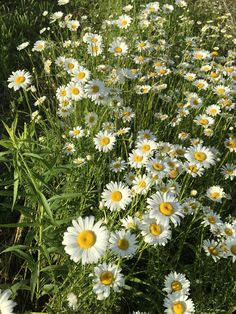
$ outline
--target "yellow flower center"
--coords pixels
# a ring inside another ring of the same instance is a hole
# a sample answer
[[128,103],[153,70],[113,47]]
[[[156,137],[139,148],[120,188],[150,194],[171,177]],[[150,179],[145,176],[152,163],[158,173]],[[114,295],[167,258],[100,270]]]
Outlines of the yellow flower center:
[[119,239],[117,244],[118,248],[125,251],[128,250],[129,246],[129,241],[126,239]]
[[176,291],[174,292],[179,291],[182,289],[182,284],[178,281],[173,281],[171,284],[172,291]]
[[195,55],[196,59],[202,59],[203,57],[204,56],[200,53],[198,53]]
[[210,76],[213,78],[217,78],[218,77],[218,73],[214,72],[211,72]]
[[97,54],[99,50],[99,47],[96,45],[95,44],[92,48],[92,53]]
[[109,144],[110,142],[110,141],[109,137],[102,137],[100,140],[100,144],[103,146],[105,146]]
[[98,93],[99,91],[99,86],[95,85],[94,84],[91,88],[91,89],[93,93]]
[[70,70],[74,68],[76,66],[72,63],[70,63],[69,62],[68,67]]
[[210,122],[209,121],[208,119],[201,119],[200,118],[199,123],[203,125],[206,125]]
[[217,109],[213,108],[211,109],[210,110],[211,115],[212,114],[216,114],[217,113]]
[[114,280],[113,273],[109,271],[104,271],[106,272],[102,272],[100,276],[100,282],[105,285],[109,285],[112,284],[113,280]]
[[113,193],[112,191],[111,198],[113,202],[119,202],[122,198],[122,193],[119,191],[114,191]]
[[121,53],[122,52],[122,48],[120,47],[115,47],[114,50],[116,53]]
[[143,158],[143,156],[139,155],[135,155],[134,157],[134,161],[137,163],[142,162]]
[[128,23],[128,21],[126,20],[122,20],[121,23],[122,26],[126,26]]
[[123,116],[127,117],[131,114],[127,111],[124,111],[123,114]]
[[145,144],[143,145],[142,146],[142,150],[143,152],[147,152],[150,151],[151,147],[149,146],[151,145]]
[[154,170],[159,171],[163,170],[163,168],[164,168],[162,164],[158,163],[154,163],[152,166]]
[[81,131],[77,129],[78,130],[74,130],[73,133],[73,135],[77,136],[78,135],[82,132]]
[[214,216],[209,216],[208,219],[209,223],[214,224],[216,223],[216,220]]
[[193,100],[192,104],[193,102],[193,105],[197,106],[199,103],[200,102],[196,99],[194,100]]
[[162,74],[166,74],[167,72],[167,70],[165,69],[160,69],[159,73]]
[[220,193],[218,192],[212,192],[211,195],[212,198],[215,199],[219,198],[220,197]]
[[99,40],[95,37],[93,37],[91,40],[92,43],[95,43]]
[[228,147],[232,148],[236,148],[236,141],[234,140],[229,140],[226,144]]
[[235,244],[231,246],[231,251],[233,255],[236,255],[236,244]]
[[204,87],[204,83],[198,83],[195,85],[199,88],[203,88]]
[[231,236],[233,235],[233,233],[232,229],[228,228],[224,228],[226,229],[224,230],[226,234],[226,235]]
[[90,230],[85,230],[81,232],[80,232],[78,236],[77,237],[77,243],[80,248],[84,249],[88,249],[92,247],[95,244],[96,240],[96,236],[94,232]]
[[223,88],[218,88],[217,91],[218,94],[222,94],[225,93],[225,89]]
[[211,254],[215,256],[217,256],[219,252],[217,248],[214,246],[210,246],[209,245],[208,250],[210,253]]
[[176,169],[174,169],[169,172],[169,177],[173,179],[177,177],[179,173],[180,172]]
[[159,207],[160,212],[164,215],[166,216],[170,216],[174,213],[174,209],[172,205],[170,203],[166,202],[162,202]]
[[162,232],[161,226],[158,224],[152,223],[154,224],[150,224],[149,229],[150,233],[154,236],[159,236]]
[[80,90],[76,87],[72,87],[71,89],[71,93],[74,95],[78,95],[80,92]]
[[140,42],[139,44],[139,48],[140,47],[142,48],[146,46],[145,42]]
[[181,302],[176,302],[178,303],[174,303],[172,306],[172,309],[174,314],[184,314],[185,310],[185,307],[183,303]]
[[141,180],[138,185],[139,188],[145,188],[146,186],[146,182],[143,180]]
[[207,157],[205,153],[199,151],[194,153],[194,158],[199,161],[203,161],[206,160]]
[[198,169],[199,168],[195,165],[190,165],[188,168],[191,172],[196,173],[197,173]]
[[16,84],[21,84],[25,81],[25,77],[23,76],[17,76],[15,80]]
[[229,67],[227,67],[226,70],[227,73],[232,73],[233,72],[233,68]]
[[85,77],[85,73],[83,72],[78,72],[76,77],[80,80],[81,80]]
[[39,50],[43,49],[44,45],[43,47],[43,44],[37,44],[37,49],[39,49]]
[[65,97],[67,93],[65,89],[64,89],[60,91],[60,96]]

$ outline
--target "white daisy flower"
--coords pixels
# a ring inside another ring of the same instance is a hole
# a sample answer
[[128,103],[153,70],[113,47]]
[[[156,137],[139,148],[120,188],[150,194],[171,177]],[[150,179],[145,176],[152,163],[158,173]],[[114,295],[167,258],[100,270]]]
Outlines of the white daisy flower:
[[184,214],[182,210],[181,206],[175,197],[169,193],[165,193],[161,194],[160,192],[157,192],[147,199],[148,206],[146,207],[150,209],[150,218],[154,218],[159,219],[161,223],[168,223],[171,221],[175,226],[179,224],[180,222],[180,218],[184,217]]
[[93,280],[93,291],[96,295],[97,293],[97,299],[99,300],[103,300],[110,296],[111,290],[117,293],[120,289],[120,288],[124,286],[125,282],[123,274],[122,274],[120,269],[114,264],[108,263],[110,264],[102,263],[94,268],[94,273],[95,277]]
[[216,241],[212,240],[204,240],[203,245],[204,251],[206,252],[207,256],[211,256],[215,262],[221,258],[223,254],[222,248],[220,246]]
[[27,42],[23,42],[23,43],[17,46],[17,50],[19,51],[24,49],[31,43]]
[[116,210],[120,210],[120,209],[124,210],[128,204],[132,201],[131,196],[131,192],[129,188],[120,182],[119,183],[115,182],[109,182],[111,183],[107,184],[105,189],[102,194],[102,199],[106,207],[110,209],[111,211]]
[[80,25],[79,21],[77,20],[70,20],[69,22],[68,20],[67,27],[68,29],[74,32],[76,32]]
[[202,176],[205,170],[202,166],[196,163],[193,163],[187,162],[185,163],[184,164],[184,168],[188,174],[189,174],[193,177]]
[[214,117],[220,114],[221,113],[221,109],[220,106],[216,105],[211,105],[206,108],[206,113],[209,115]]
[[73,71],[73,80],[82,84],[83,83],[87,82],[89,80],[90,76],[90,71],[85,68],[82,66],[78,66],[78,68],[77,69]]
[[70,155],[74,153],[76,151],[75,147],[73,143],[69,143],[69,142],[65,144],[63,148],[63,150],[66,155]]
[[138,219],[135,217],[130,216],[128,215],[127,217],[123,218],[120,220],[122,225],[125,229],[135,229],[137,227],[137,223]]
[[98,120],[98,115],[94,112],[88,112],[85,117],[85,123],[90,127],[92,127],[96,125]]
[[213,201],[222,203],[220,202],[222,202],[222,198],[226,197],[226,194],[224,192],[223,188],[222,188],[219,186],[213,186],[209,188],[208,188],[206,192],[207,197],[211,199]]
[[68,72],[66,73],[73,74],[78,69],[79,65],[77,60],[73,58],[66,58],[64,63],[63,66],[65,70],[66,71]]
[[64,235],[62,244],[65,245],[65,249],[66,253],[70,255],[70,259],[75,262],[82,261],[82,264],[93,263],[97,263],[99,259],[103,256],[107,248],[109,233],[106,227],[102,225],[103,221],[101,220],[95,223],[95,219],[94,216],[88,216],[84,218],[80,217],[76,220],[72,220],[73,227],[68,227]]
[[104,82],[99,80],[91,80],[90,82],[89,80],[85,86],[85,91],[88,97],[92,99],[93,100],[97,99],[101,96],[105,96],[107,91],[106,92],[106,88]]
[[215,156],[211,150],[201,145],[195,145],[197,146],[190,147],[187,151],[185,155],[185,157],[189,162],[190,163],[197,164],[207,169],[208,168],[210,168],[210,166],[215,164]]
[[70,82],[67,86],[67,89],[69,93],[69,98],[76,101],[80,100],[84,97],[84,93],[82,85],[81,85],[78,83],[74,82]]
[[169,294],[174,293],[181,293],[185,295],[188,295],[189,293],[190,285],[190,281],[186,279],[186,278],[185,274],[183,274],[175,272],[171,272],[166,276],[165,277],[165,283],[164,281],[165,288],[162,289]]
[[147,161],[146,166],[147,171],[151,173],[151,174],[155,176],[157,175],[160,179],[162,178],[169,172],[170,168],[165,161],[157,158],[152,158]]
[[227,255],[228,257],[232,257],[234,263],[236,260],[236,237],[234,237],[230,239],[225,242],[225,243],[227,247]]
[[213,118],[205,114],[200,114],[202,115],[197,115],[193,121],[198,125],[200,125],[204,127],[204,128],[208,128],[208,127],[213,125],[215,121],[214,120]]
[[110,247],[113,252],[118,256],[122,257],[131,257],[135,252],[137,248],[137,242],[135,236],[129,231],[122,230],[111,233],[111,234],[109,242],[110,242]]
[[140,153],[148,156],[152,154],[153,150],[155,150],[157,146],[155,142],[153,140],[149,140],[145,139],[143,140],[142,140],[136,143],[136,149],[141,152]]
[[14,72],[13,71],[7,81],[9,82],[8,86],[9,88],[13,88],[15,92],[16,91],[20,89],[20,88],[25,89],[31,84],[31,77],[32,77],[30,73],[25,71],[26,70],[18,70]]
[[77,310],[78,306],[78,299],[76,295],[72,292],[70,292],[69,294],[68,292],[67,299],[69,307],[73,309],[73,310]]
[[69,132],[69,136],[74,138],[76,139],[80,138],[84,136],[84,131],[81,126],[76,126],[78,127],[74,127],[72,131],[71,129]]
[[230,137],[229,139],[225,140],[224,144],[226,148],[228,148],[230,152],[236,152],[236,139]]
[[33,51],[35,51],[40,52],[44,50],[46,46],[46,42],[42,40],[38,40],[40,41],[36,41],[34,44],[34,46],[32,50]]
[[224,175],[224,178],[227,179],[233,180],[236,176],[236,165],[230,164],[227,163],[226,165],[222,166],[221,170],[221,174]]
[[125,55],[128,51],[128,46],[122,38],[118,38],[114,40],[110,45],[110,47],[108,51],[112,53],[116,56],[118,56]]
[[69,97],[69,92],[68,87],[67,87],[63,85],[59,87],[58,87],[56,91],[56,95],[57,99],[61,102],[68,99]]
[[12,294],[10,290],[8,289],[4,291],[3,292],[0,288],[0,313],[3,314],[13,314],[13,308],[18,304],[9,299],[11,295]]
[[195,312],[195,309],[193,301],[186,295],[177,293],[174,293],[167,296],[164,301],[164,307],[166,308],[164,312],[167,314],[190,314]]
[[143,234],[144,240],[145,242],[150,244],[154,246],[160,245],[165,246],[167,242],[171,239],[171,230],[169,224],[165,222],[164,223],[160,222],[160,219],[150,218],[149,215],[144,215],[143,219],[139,222],[138,221],[138,226],[141,231],[142,236]]
[[144,174],[145,175],[140,175],[136,176],[132,182],[132,191],[133,191],[138,194],[142,194],[142,195],[147,193],[150,188],[152,184],[152,182],[151,178]]
[[236,226],[234,224],[226,223],[222,223],[221,226],[221,235],[229,239],[235,238],[236,236]]
[[157,139],[155,135],[148,129],[144,129],[146,130],[142,130],[138,131],[137,137],[137,141],[141,141],[145,139],[150,140],[156,141]]
[[132,168],[140,168],[146,164],[147,160],[147,156],[146,156],[142,154],[141,154],[139,150],[133,150],[132,153],[129,154],[129,163]]
[[205,226],[210,226],[210,228],[214,230],[215,228],[219,228],[219,227],[222,223],[222,221],[220,215],[215,213],[214,211],[207,207],[205,208],[204,209],[204,217],[202,223]]
[[115,135],[113,133],[109,133],[109,132],[105,130],[106,131],[99,131],[93,140],[96,148],[97,149],[102,152],[106,152],[105,153],[113,149],[114,145],[115,145],[116,139]]
[[122,161],[121,158],[119,158],[111,162],[110,167],[110,168],[113,172],[118,173],[125,169],[126,163],[123,159]]
[[118,27],[122,29],[126,29],[130,26],[132,19],[130,16],[123,14],[125,15],[121,15],[116,21],[117,22],[115,22]]

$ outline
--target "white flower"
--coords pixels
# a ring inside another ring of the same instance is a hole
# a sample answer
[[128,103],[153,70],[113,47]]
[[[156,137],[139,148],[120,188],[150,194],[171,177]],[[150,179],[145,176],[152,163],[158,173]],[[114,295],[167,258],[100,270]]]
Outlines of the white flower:
[[17,50],[19,51],[24,49],[25,48],[29,45],[29,42],[25,42],[17,46]]
[[110,183],[106,185],[106,188],[102,194],[102,199],[104,202],[106,207],[110,209],[111,211],[116,210],[120,210],[120,209],[124,210],[126,207],[131,201],[131,192],[129,188],[120,182],[119,183],[115,182],[110,182]]
[[72,292],[70,292],[69,294],[68,292],[67,299],[69,307],[73,309],[74,310],[78,309],[77,308],[78,300],[76,295]]
[[148,206],[147,207],[151,210],[150,213],[150,218],[154,218],[159,219],[161,223],[168,223],[171,221],[175,226],[179,224],[180,222],[180,218],[184,216],[184,214],[181,207],[179,203],[175,197],[169,193],[165,193],[161,194],[160,192],[157,192],[147,199]]
[[232,238],[226,241],[226,243],[225,243],[227,247],[227,255],[228,257],[232,257],[234,263],[236,260],[236,237],[235,237],[233,238]]
[[207,197],[211,199],[213,201],[222,203],[220,202],[222,202],[222,198],[226,197],[226,194],[224,192],[223,188],[222,188],[219,186],[213,186],[209,188],[208,188],[206,192]]
[[116,141],[115,135],[106,131],[99,131],[93,140],[96,148],[97,149],[102,152],[106,152],[105,153],[113,149],[114,146]]
[[99,300],[103,300],[107,298],[110,294],[111,290],[115,291],[113,292],[117,292],[121,289],[120,288],[124,286],[125,282],[123,275],[118,267],[114,264],[110,264],[102,263],[94,268],[94,271],[95,277],[93,281],[94,285],[93,288],[93,292],[98,295],[97,296],[98,301]]
[[195,312],[195,308],[193,303],[191,299],[188,298],[188,296],[182,294],[176,293],[172,294],[171,294],[166,297],[164,302],[165,312],[167,314],[190,314]]
[[215,262],[222,257],[223,252],[221,247],[220,246],[216,241],[212,240],[204,240],[203,245],[203,247],[207,255],[207,256],[211,256]]
[[76,126],[78,127],[73,128],[73,130],[69,131],[69,136],[74,138],[76,139],[80,138],[84,136],[84,131],[81,126]]
[[12,74],[8,79],[9,84],[8,85],[9,88],[13,88],[14,90],[15,91],[21,89],[19,88],[26,89],[31,83],[31,75],[30,73],[25,71],[26,70],[17,70],[16,72],[12,72]]
[[58,0],[58,4],[59,6],[68,4],[70,0]]
[[110,45],[109,52],[113,53],[116,56],[124,55],[126,54],[128,50],[128,46],[123,39],[119,38],[115,39]]
[[150,218],[149,215],[144,215],[143,219],[139,222],[138,223],[139,229],[141,229],[141,233],[144,237],[144,241],[154,246],[160,245],[165,246],[167,242],[171,239],[171,230],[169,224],[165,222],[165,223],[159,222],[161,221],[157,218],[158,219],[152,218]]
[[46,46],[46,42],[42,40],[38,40],[40,41],[36,41],[32,50],[33,51],[35,51],[40,52],[44,50]]
[[94,216],[88,216],[84,218],[80,217],[76,220],[72,220],[73,227],[68,227],[64,235],[62,244],[65,245],[65,249],[66,253],[70,255],[71,260],[75,262],[82,261],[82,264],[93,263],[97,263],[99,259],[103,256],[107,248],[109,233],[106,227],[102,225],[103,221],[101,220],[95,223],[95,219]]
[[190,147],[187,151],[185,155],[185,157],[189,162],[190,163],[196,164],[205,168],[210,168],[210,166],[215,164],[215,156],[211,150],[201,145],[195,145],[197,146]]
[[110,247],[113,252],[117,255],[121,257],[131,257],[135,253],[137,246],[137,242],[135,238],[135,235],[131,234],[130,231],[129,231],[122,230],[111,233],[111,234],[109,242],[110,242]]
[[69,22],[68,20],[67,27],[67,28],[74,32],[77,31],[77,30],[80,25],[79,21],[75,20],[70,20]]
[[117,26],[122,29],[126,29],[130,26],[131,22],[131,20],[132,20],[130,16],[126,15],[122,15],[117,19],[116,24]]
[[165,287],[163,290],[169,294],[174,293],[181,293],[186,295],[189,294],[190,282],[191,281],[187,280],[185,275],[180,273],[172,272],[171,272],[166,276],[165,277]]
[[11,295],[11,291],[9,289],[4,291],[3,292],[0,288],[0,313],[3,314],[13,314],[13,306],[14,308],[17,304],[11,300],[9,299]]

